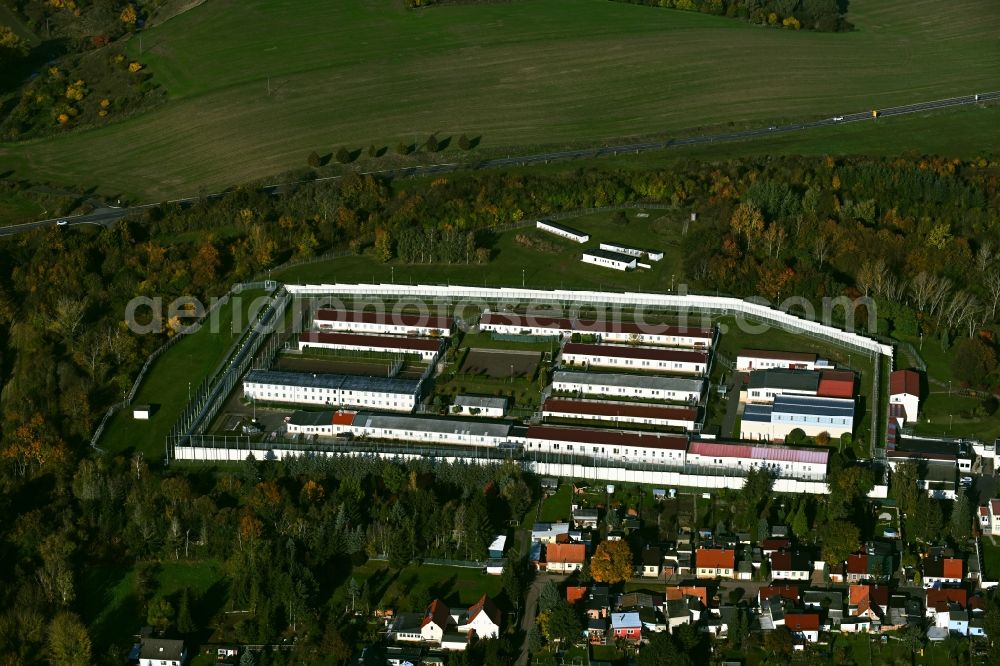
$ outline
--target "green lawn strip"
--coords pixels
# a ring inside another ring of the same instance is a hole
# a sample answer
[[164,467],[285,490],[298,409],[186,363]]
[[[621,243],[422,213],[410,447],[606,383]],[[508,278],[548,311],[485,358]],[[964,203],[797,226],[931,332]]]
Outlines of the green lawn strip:
[[552,495],[544,498],[538,519],[539,522],[561,522],[568,521],[571,517],[570,507],[572,496],[572,482],[563,479],[560,485],[556,492]]
[[[920,337],[903,335],[897,332],[892,335],[897,340],[910,343],[926,364],[928,377],[945,385],[950,381],[954,381],[951,365],[952,354],[942,348],[939,340],[929,337],[921,342]],[[929,387],[933,390],[939,389],[941,385]],[[900,354],[901,359],[906,359],[906,354]],[[908,367],[908,363],[904,367]]]
[[[113,453],[140,451],[150,459],[157,459],[164,450],[165,439],[187,402],[189,381],[193,391],[217,365],[247,325],[249,312],[256,298],[265,295],[262,290],[244,292],[220,308],[217,327],[208,322],[197,331],[190,334],[161,355],[151,367],[137,393],[133,405],[148,404],[156,406],[149,421],[133,420],[131,406],[118,411],[111,419],[98,445]],[[234,332],[233,311],[239,305],[241,328]]]
[[[129,41],[130,55],[142,62],[171,97],[164,106],[103,127],[0,148],[0,159],[22,176],[88,186],[95,184],[155,200],[268,176],[304,166],[308,151],[334,152],[338,146],[364,149],[371,143],[389,148],[388,155],[371,166],[393,163],[398,142],[422,144],[432,131],[452,142],[446,153],[431,157],[454,162],[459,134],[483,137],[474,156],[520,152],[514,148],[606,143],[621,137],[678,136],[703,129],[775,124],[787,119],[815,118],[979,91],[994,83],[1000,60],[992,41],[1000,26],[990,0],[957,0],[945,8],[904,0],[854,0],[849,17],[860,29],[850,33],[832,34],[762,28],[727,18],[596,0],[565,0],[508,4],[456,3],[414,13],[385,3],[300,3],[291,12],[286,3],[252,0],[235,9],[227,3],[205,3],[145,32],[141,54],[138,39]],[[953,151],[953,137],[895,136],[894,149],[922,141]],[[785,139],[779,135],[760,142],[763,151],[781,150]],[[120,154],[121,160],[94,162],[94,154]],[[972,145],[989,146],[988,137],[964,136]],[[350,49],[328,49],[329,44],[348,44]],[[868,140],[873,151],[886,143]],[[356,39],[357,35],[379,35],[379,39]]]
[[415,608],[403,608],[398,605],[404,601],[414,585],[420,584],[426,587],[432,598],[440,598],[448,605],[455,608],[473,605],[484,593],[494,598],[499,596],[501,588],[501,577],[487,575],[481,569],[423,564],[412,564],[403,568],[382,597],[383,606],[418,612],[424,610]]
[[519,341],[496,339],[486,331],[482,333],[468,333],[463,336],[461,343],[462,348],[472,348],[525,351],[557,352],[559,348],[559,341],[555,340],[547,342]]
[[991,416],[974,416],[972,411],[983,403],[979,398],[959,394],[956,389],[952,395],[936,386],[925,398],[921,404],[920,420],[914,425],[914,432],[921,435],[934,436],[969,437],[990,441],[1000,436],[1000,418],[995,414]]

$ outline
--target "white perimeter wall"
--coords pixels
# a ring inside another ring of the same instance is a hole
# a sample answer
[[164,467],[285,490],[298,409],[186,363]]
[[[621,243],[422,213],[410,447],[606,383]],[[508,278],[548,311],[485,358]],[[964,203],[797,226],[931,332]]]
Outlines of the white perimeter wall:
[[463,299],[473,301],[519,300],[523,302],[544,301],[614,304],[627,305],[647,305],[665,309],[696,310],[710,310],[722,313],[737,312],[758,320],[770,322],[780,326],[830,338],[860,350],[893,357],[892,345],[882,344],[870,338],[795,316],[767,306],[729,297],[715,297],[703,295],[678,295],[637,292],[613,293],[594,291],[552,290],[458,286],[380,284],[334,284],[300,285],[288,284],[284,286],[292,295],[301,296],[334,294],[367,297],[379,296],[394,297]]

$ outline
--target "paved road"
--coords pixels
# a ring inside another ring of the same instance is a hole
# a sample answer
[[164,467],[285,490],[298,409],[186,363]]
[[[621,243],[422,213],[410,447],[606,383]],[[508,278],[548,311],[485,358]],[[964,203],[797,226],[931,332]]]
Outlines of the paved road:
[[[666,149],[676,147],[712,144],[800,131],[827,126],[863,122],[873,122],[871,109],[807,122],[771,126],[725,133],[546,153],[484,160],[471,163],[449,163],[360,172],[364,174],[380,174],[400,177],[430,175],[462,170],[472,170],[547,163],[552,161],[581,159]],[[974,104],[1000,101],[1000,91],[981,93],[879,109],[879,119]],[[108,225],[126,216],[141,212],[159,204],[150,203],[124,208],[103,208],[86,215],[66,216],[67,226],[86,224]],[[57,218],[1,227],[0,236],[8,236],[56,224]],[[329,176],[312,180],[270,185],[262,188],[265,192],[279,193],[289,185],[338,179],[342,176]],[[168,203],[190,204],[200,197],[189,197],[173,200]],[[210,198],[222,197],[223,193],[206,195]]]

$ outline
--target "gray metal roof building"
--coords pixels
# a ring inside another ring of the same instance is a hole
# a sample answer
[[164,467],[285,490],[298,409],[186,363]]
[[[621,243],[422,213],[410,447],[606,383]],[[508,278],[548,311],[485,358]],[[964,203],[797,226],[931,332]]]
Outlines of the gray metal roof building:
[[507,398],[473,395],[460,395],[455,398],[454,403],[456,405],[469,408],[492,409],[496,409],[505,410],[508,402]]
[[419,380],[349,375],[293,372],[264,370],[252,370],[245,376],[244,381],[262,384],[328,389],[346,391],[361,391],[404,394],[411,395],[417,392],[420,384]]
[[805,391],[814,393],[819,389],[820,373],[816,371],[775,368],[776,369],[756,370],[749,372],[748,388],[753,389],[763,388]]
[[508,437],[512,424],[504,421],[462,418],[383,414],[367,412],[357,412],[352,425],[358,427],[417,431],[421,432],[453,434],[458,433],[465,433],[475,436],[482,436],[499,438]]
[[619,386],[623,387],[699,393],[703,392],[705,381],[701,379],[670,377],[664,377],[652,375],[637,375],[618,373],[606,373],[580,372],[557,370],[553,376],[554,383],[571,383],[584,385],[605,386]]

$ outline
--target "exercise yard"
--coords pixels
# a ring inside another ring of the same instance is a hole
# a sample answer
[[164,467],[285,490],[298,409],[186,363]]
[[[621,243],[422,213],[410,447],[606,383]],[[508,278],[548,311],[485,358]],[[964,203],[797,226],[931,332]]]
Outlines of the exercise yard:
[[492,350],[474,348],[469,350],[458,373],[462,375],[484,376],[493,379],[531,379],[541,359],[541,353],[532,351]]

